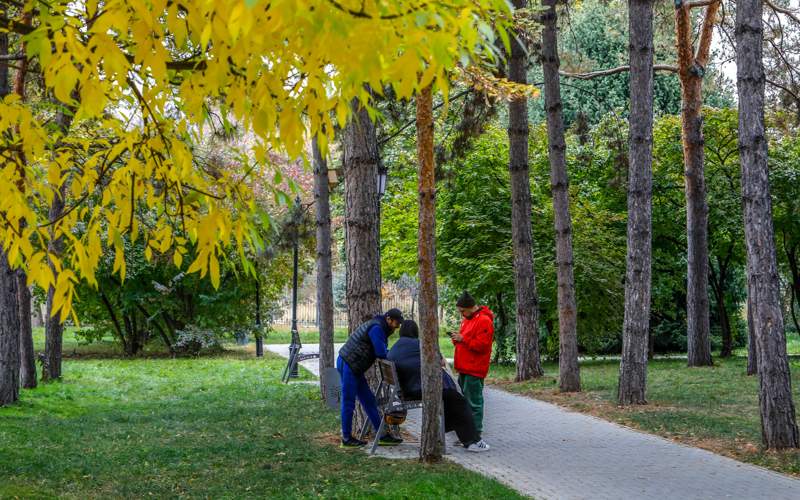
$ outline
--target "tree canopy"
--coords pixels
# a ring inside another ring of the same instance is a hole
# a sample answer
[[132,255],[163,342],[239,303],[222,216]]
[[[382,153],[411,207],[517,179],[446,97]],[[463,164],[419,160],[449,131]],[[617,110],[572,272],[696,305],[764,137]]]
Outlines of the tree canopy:
[[[278,188],[284,177],[270,159],[270,151],[302,158],[308,137],[315,134],[324,150],[337,126],[343,126],[351,113],[350,102],[357,98],[375,116],[367,86],[378,91],[387,83],[401,99],[432,83],[446,92],[450,70],[479,58],[493,59],[496,33],[505,36],[503,25],[509,9],[502,0],[457,0],[446,4],[405,1],[253,0],[200,1],[90,0],[83,2],[27,0],[20,8],[0,10],[0,28],[22,36],[26,54],[44,81],[43,94],[37,101],[11,94],[0,103],[0,120],[3,182],[0,186],[0,213],[4,219],[0,235],[11,265],[25,267],[30,283],[55,288],[54,307],[63,320],[71,313],[76,284],[81,280],[97,286],[96,271],[105,252],[114,253],[113,271],[124,279],[126,271],[124,238],[145,240],[145,257],[173,251],[175,265],[181,267],[190,245],[195,249],[187,271],[209,276],[215,287],[220,283],[220,261],[231,244],[245,262],[246,248],[262,245],[255,227],[265,221],[254,201],[256,189],[272,192],[279,205],[291,199]],[[235,126],[247,131],[246,140],[229,146],[235,160],[225,165],[201,164],[193,154],[202,134],[211,129],[228,129]],[[48,207],[57,196],[67,198],[66,208],[56,220],[48,221]],[[59,256],[48,250],[48,243],[62,237],[64,249]]]

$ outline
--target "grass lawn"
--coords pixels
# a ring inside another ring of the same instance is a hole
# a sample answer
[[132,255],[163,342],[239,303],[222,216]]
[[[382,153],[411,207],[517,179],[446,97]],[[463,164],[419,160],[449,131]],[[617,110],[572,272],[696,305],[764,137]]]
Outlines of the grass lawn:
[[[282,325],[273,326],[273,331],[266,336],[264,342],[267,344],[289,344],[291,341],[291,331],[290,327]],[[319,343],[319,331],[315,328],[300,327],[298,330],[300,334],[301,343],[306,344],[315,344]],[[347,328],[334,328],[334,343],[344,343],[348,337]],[[254,339],[249,339],[253,343]]]
[[[650,362],[648,370],[648,406],[621,408],[615,402],[619,369],[618,360],[581,362],[582,393],[559,395],[557,385],[558,365],[551,363],[545,364],[546,376],[536,381],[513,383],[515,372],[514,366],[493,366],[489,373],[490,382],[510,391],[548,401],[573,410],[593,415],[628,426],[786,473],[800,475],[800,451],[782,452],[766,452],[760,448],[761,439],[757,377],[746,377],[746,358],[737,357],[727,360],[715,359],[715,366],[710,368],[687,368],[685,359],[658,359]],[[800,403],[800,358],[795,357],[790,360],[795,404]]]
[[[89,343],[75,334],[81,329],[67,326],[63,335],[63,356],[68,359],[91,358],[117,358],[125,356],[122,346],[109,335],[100,340]],[[160,339],[155,339],[144,346],[141,356],[145,357],[152,356],[168,356],[168,351]],[[33,329],[34,348],[35,352],[43,352],[45,347],[45,335],[43,327],[37,327]]]
[[453,498],[457,497],[518,498],[517,494],[501,485],[449,463],[429,467],[413,462],[370,458],[363,452],[337,448],[338,415],[324,408],[315,386],[303,384],[284,385],[277,382],[285,360],[268,355],[259,361],[238,350],[215,357],[191,359],[69,359],[64,366],[65,381],[23,391],[20,403],[0,410],[0,498],[139,498],[143,497],[264,498],[359,498],[370,497],[415,498]]

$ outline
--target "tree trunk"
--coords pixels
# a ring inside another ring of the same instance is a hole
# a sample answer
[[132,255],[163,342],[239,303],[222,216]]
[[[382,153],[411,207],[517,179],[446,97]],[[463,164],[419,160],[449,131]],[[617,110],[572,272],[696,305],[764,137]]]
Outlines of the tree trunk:
[[432,105],[432,90],[429,85],[419,93],[416,100],[417,150],[419,165],[419,203],[418,258],[420,289],[421,367],[423,409],[422,410],[422,430],[420,448],[420,460],[427,463],[440,461],[443,453],[441,438],[442,393],[441,354],[439,350],[438,339],[439,326],[437,313],[438,301],[435,259],[435,187],[434,164],[434,129]]
[[508,318],[502,292],[497,292],[496,299],[498,305],[497,310],[497,319],[499,323],[499,328],[495,328],[494,342],[495,346],[493,362],[496,363],[507,360],[506,354],[507,346],[507,336]]
[[[60,313],[54,314],[53,305],[54,289],[51,285],[48,290],[46,306],[45,347],[43,373],[42,377],[43,381],[56,380],[61,378],[62,368],[63,324],[60,317]],[[68,182],[63,182],[55,194],[49,210],[49,221],[53,223],[61,218],[65,207],[66,191]],[[56,114],[55,123],[61,132],[66,135],[71,125],[74,110],[68,110],[66,105],[59,103],[59,108]],[[63,250],[63,237],[52,238],[48,245],[48,254],[58,257]],[[52,261],[48,260],[53,274],[57,279],[57,270]],[[50,231],[54,231],[55,227],[51,224]],[[74,90],[72,94],[77,99],[77,94]]]
[[348,324],[350,332],[381,311],[379,225],[379,200],[377,188],[377,181],[379,161],[377,140],[374,125],[371,121],[365,108],[354,100],[353,105],[354,115],[344,130],[345,215],[347,267],[347,290]]
[[[512,238],[514,249],[515,292],[517,313],[516,318],[516,380],[520,381],[542,376],[544,371],[541,365],[538,341],[538,301],[533,263],[533,254],[531,220],[531,201],[528,156],[528,145],[529,135],[527,98],[520,97],[509,101],[509,124],[508,128],[510,184],[512,201]],[[527,83],[527,54],[518,37],[514,37],[511,42],[511,52],[508,65],[509,79],[514,82]],[[527,0],[513,0],[515,9],[527,8]]]
[[724,298],[724,291],[716,297],[717,301],[717,308],[720,324],[722,343],[720,355],[721,358],[727,358],[732,356],[732,333],[728,314]]
[[720,3],[716,1],[706,8],[697,54],[695,56],[692,42],[691,9],[688,3],[676,3],[676,35],[682,102],[682,136],[685,176],[687,244],[687,366],[709,366],[713,365],[711,355],[708,286],[708,211],[704,172],[704,147],[702,105],[702,90],[703,76],[708,58],[714,23]]
[[27,285],[26,273],[17,269],[19,318],[20,324],[19,336],[20,350],[20,381],[22,388],[37,388],[37,378],[31,320],[31,293]]
[[[17,270],[20,325],[20,379],[22,388],[35,388],[37,384],[37,379],[34,348],[33,344],[31,319],[31,293],[27,283],[27,275],[23,269]],[[26,57],[19,61],[19,65],[14,78],[14,93],[18,95],[21,101],[25,102],[25,82],[28,64],[28,59]],[[20,166],[18,170],[20,175],[19,186],[20,192],[25,193],[25,184],[24,179],[27,172]],[[22,24],[30,25],[33,14],[29,11],[23,15]],[[26,50],[26,42],[21,39],[19,51],[24,54]],[[27,160],[24,154],[20,152],[20,165],[25,165]],[[20,223],[20,228],[24,228],[24,221]]]
[[717,256],[718,273],[713,266],[709,266],[710,271],[712,288],[715,298],[717,313],[719,318],[722,342],[720,357],[725,358],[732,356],[732,334],[729,317],[725,301],[725,293],[727,286],[728,265],[732,255],[733,247],[731,246],[724,261]]
[[[314,169],[314,188],[316,215],[316,243],[318,326],[320,335],[319,348],[319,371],[321,375],[327,369],[334,366],[334,316],[331,253],[331,222],[327,163],[320,150],[315,136],[312,142]],[[321,379],[321,388],[323,399],[326,392],[324,384],[325,379]]]
[[653,0],[629,0],[630,64],[630,120],[628,196],[627,253],[623,334],[623,347],[619,379],[618,400],[621,405],[646,404],[646,380],[651,288],[652,192],[653,63]]
[[800,443],[796,422],[781,305],[768,173],[768,149],[764,124],[764,105],[765,77],[762,56],[763,35],[762,16],[763,5],[761,0],[740,0],[737,4],[736,16],[737,68],[737,84],[739,100],[739,140],[748,278],[748,287],[751,292],[760,384],[759,396],[763,441],[768,449],[796,448]]
[[748,286],[747,307],[748,345],[747,370],[747,375],[749,376],[757,374],[758,370],[757,352],[756,345],[756,340],[751,297],[751,293]]
[[[157,313],[154,315],[145,309],[141,304],[137,304],[136,307],[141,313],[145,321],[146,325],[153,325],[159,334],[166,348],[173,357],[175,353],[173,346],[173,341],[167,333],[168,327],[168,323],[166,319],[164,319],[164,323],[167,329],[163,328],[155,316],[160,314],[166,314],[164,313]],[[152,322],[147,318],[153,318]]]
[[45,324],[44,316],[42,312],[42,304],[35,298],[37,297],[32,297],[33,302],[32,305],[32,327],[43,328]]
[[120,341],[123,346],[123,350],[127,351],[127,343],[125,334],[122,329],[115,312],[114,308],[105,292],[100,291],[100,296],[115,330]]
[[544,79],[545,105],[547,113],[548,149],[551,170],[550,174],[554,213],[558,294],[559,336],[559,388],[561,392],[573,392],[580,391],[580,377],[578,359],[577,330],[577,309],[574,284],[573,268],[572,229],[570,214],[568,180],[566,160],[566,148],[560,91],[557,22],[556,0],[545,0],[542,5],[548,8],[542,15],[543,28],[542,37],[542,64]]
[[[375,128],[365,109],[355,99],[352,104],[354,114],[343,133],[343,155],[345,186],[345,219],[347,270],[346,297],[349,333],[353,332],[360,324],[381,312],[381,291],[379,231],[380,210],[377,183],[379,156]],[[359,429],[366,417],[358,405],[355,415],[354,428]],[[373,391],[377,386],[378,380],[373,368],[365,374]]]
[[796,295],[795,290],[790,284],[790,296],[791,296],[789,304],[789,308],[795,328],[796,332],[800,333],[800,323],[795,312],[795,307]]
[[789,264],[791,275],[792,300],[790,303],[790,309],[796,330],[800,333],[800,323],[795,313],[795,302],[800,309],[800,267],[798,264],[798,259],[797,252],[800,245],[796,245],[790,249],[786,247],[786,253]]
[[20,340],[19,336],[20,326],[18,299],[18,284],[16,272],[10,268],[6,253],[0,249],[0,406],[13,403],[19,399],[20,373],[20,353],[19,348]]
[[[51,285],[48,290],[46,306],[45,341],[45,347],[42,380],[47,381],[60,379],[62,374],[63,325],[59,313],[53,310],[54,289]],[[49,210],[49,218],[51,222],[60,218],[64,209],[64,198],[66,194],[66,182],[60,188],[54,197]],[[62,241],[61,237],[50,241],[48,247],[49,254],[59,256],[62,250]],[[62,111],[56,119],[69,120],[69,118],[65,118]],[[55,277],[57,270],[51,261],[50,266]]]
[[[20,327],[17,274],[11,267],[8,261],[7,256],[0,245],[0,407],[15,402],[19,399],[20,354],[19,350],[20,340]],[[8,62],[2,58],[8,54],[8,34],[0,31],[0,99],[4,98],[9,94],[8,77]],[[0,7],[6,8],[5,3],[1,3]]]

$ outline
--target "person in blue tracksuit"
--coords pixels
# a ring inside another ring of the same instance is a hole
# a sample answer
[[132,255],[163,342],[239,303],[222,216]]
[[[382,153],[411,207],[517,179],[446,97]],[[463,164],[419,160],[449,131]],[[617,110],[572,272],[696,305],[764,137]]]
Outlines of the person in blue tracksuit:
[[[350,336],[339,352],[336,366],[341,378],[341,387],[342,391],[341,406],[342,447],[354,447],[363,446],[367,443],[352,436],[352,420],[355,408],[355,400],[358,398],[376,432],[380,424],[380,417],[375,397],[365,377],[365,373],[373,364],[377,358],[385,359],[388,351],[388,338],[404,322],[401,310],[391,309],[384,314],[376,316],[371,320],[360,325]],[[401,443],[402,439],[396,438],[387,433],[378,440],[381,445],[395,445]]]

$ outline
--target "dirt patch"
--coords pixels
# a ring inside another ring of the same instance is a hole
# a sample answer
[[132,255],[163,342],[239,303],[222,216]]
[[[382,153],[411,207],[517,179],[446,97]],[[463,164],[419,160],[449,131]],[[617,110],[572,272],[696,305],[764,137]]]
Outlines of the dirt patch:
[[[312,439],[317,444],[329,446],[339,446],[341,443],[341,437],[338,433],[332,432],[315,434]],[[404,441],[404,443],[416,444],[420,443],[418,437],[417,437],[401,427],[400,436]],[[364,438],[364,439],[370,442],[373,438],[374,434],[372,433]],[[393,434],[397,436],[397,433]]]
[[327,432],[329,433],[322,433],[314,435],[312,439],[316,444],[327,446],[334,446],[338,447],[341,443],[341,436],[337,433]]

